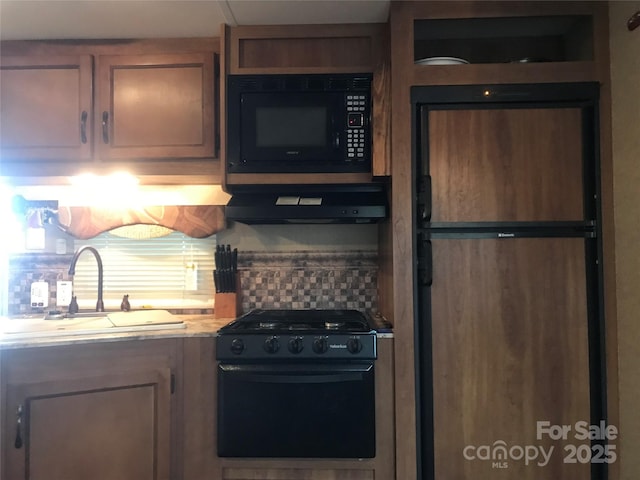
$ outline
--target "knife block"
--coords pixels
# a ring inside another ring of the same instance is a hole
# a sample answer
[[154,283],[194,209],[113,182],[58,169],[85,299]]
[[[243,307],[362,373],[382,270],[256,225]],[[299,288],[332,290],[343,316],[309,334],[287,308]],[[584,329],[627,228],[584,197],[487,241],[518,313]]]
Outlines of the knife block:
[[215,318],[230,318],[234,319],[240,315],[241,311],[241,303],[240,286],[239,275],[236,274],[236,292],[215,293],[214,314]]

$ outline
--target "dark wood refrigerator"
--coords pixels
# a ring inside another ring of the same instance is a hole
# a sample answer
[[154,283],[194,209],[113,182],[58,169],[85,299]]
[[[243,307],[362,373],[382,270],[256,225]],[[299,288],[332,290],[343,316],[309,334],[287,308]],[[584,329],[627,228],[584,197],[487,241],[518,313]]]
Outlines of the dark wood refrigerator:
[[[412,88],[414,124],[414,206],[416,346],[419,471],[421,479],[464,480],[468,479],[577,480],[606,478],[606,465],[616,453],[604,448],[604,442],[581,439],[579,427],[606,421],[602,283],[599,192],[598,85],[591,83],[571,84],[441,86]],[[567,434],[556,439],[544,426],[571,426]]]

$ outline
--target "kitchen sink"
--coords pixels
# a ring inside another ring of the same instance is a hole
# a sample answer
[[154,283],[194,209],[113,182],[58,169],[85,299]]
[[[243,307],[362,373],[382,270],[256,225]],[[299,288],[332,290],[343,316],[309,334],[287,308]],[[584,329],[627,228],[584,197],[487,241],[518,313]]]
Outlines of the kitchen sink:
[[185,328],[184,322],[165,310],[140,310],[128,312],[84,312],[71,315],[50,314],[26,315],[7,318],[0,318],[0,339],[42,338],[47,337],[107,333],[114,333]]

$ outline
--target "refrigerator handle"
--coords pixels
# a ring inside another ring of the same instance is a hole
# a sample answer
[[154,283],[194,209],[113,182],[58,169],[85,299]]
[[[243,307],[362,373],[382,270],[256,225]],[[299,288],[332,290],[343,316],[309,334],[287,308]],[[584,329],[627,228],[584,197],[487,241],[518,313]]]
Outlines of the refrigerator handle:
[[431,218],[432,188],[431,175],[425,175],[420,177],[418,185],[418,222],[420,223],[429,222]]
[[431,286],[433,278],[432,251],[432,243],[429,239],[425,239],[420,235],[420,244],[418,248],[418,280],[421,286]]

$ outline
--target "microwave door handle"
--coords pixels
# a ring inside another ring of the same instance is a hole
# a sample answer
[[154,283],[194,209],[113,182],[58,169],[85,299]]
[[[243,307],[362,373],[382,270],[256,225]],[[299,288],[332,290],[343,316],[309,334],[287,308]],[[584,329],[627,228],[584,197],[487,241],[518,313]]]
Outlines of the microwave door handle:
[[340,147],[340,132],[335,132],[334,135],[333,141],[333,145],[334,149],[339,149]]

